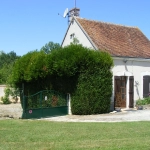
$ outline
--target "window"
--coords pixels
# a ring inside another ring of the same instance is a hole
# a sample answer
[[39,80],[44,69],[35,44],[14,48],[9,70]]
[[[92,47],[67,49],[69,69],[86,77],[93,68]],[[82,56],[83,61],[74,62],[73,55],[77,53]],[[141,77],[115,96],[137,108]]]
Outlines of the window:
[[75,35],[74,33],[70,35],[70,39],[72,39],[76,36]]

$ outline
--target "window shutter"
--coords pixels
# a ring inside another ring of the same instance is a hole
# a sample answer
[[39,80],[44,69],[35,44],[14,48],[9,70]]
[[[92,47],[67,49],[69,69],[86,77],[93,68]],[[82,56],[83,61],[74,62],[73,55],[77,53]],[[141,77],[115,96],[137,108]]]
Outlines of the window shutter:
[[148,95],[150,91],[150,76],[143,76],[143,97],[148,97],[150,95]]
[[131,76],[129,78],[129,108],[133,108],[134,98],[134,78],[135,77]]

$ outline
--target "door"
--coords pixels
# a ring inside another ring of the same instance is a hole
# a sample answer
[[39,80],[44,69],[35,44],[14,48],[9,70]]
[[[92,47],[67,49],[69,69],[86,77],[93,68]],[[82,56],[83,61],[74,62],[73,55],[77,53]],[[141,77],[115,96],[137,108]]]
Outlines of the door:
[[126,107],[126,77],[124,76],[120,76],[122,77],[115,77],[115,107]]

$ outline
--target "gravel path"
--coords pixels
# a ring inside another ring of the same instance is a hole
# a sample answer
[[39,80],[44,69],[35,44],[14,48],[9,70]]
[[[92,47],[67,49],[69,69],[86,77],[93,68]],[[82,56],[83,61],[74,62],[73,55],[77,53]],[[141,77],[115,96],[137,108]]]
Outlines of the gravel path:
[[0,119],[4,119],[4,117],[9,118],[20,118],[22,115],[22,108],[20,103],[12,104],[14,103],[10,104],[6,104],[8,105],[0,104]]
[[[38,119],[41,120],[53,121],[68,122],[118,122],[135,121],[150,121],[150,106],[148,109],[140,110],[133,110],[135,109],[129,110],[125,110],[121,112],[105,114],[93,115],[82,115],[84,116],[76,115],[70,115],[54,117]],[[20,118],[22,115],[22,108],[20,103],[16,103],[18,104],[10,104],[6,105],[0,104],[0,119],[11,118]]]
[[46,118],[40,119],[43,120],[53,121],[70,122],[120,122],[137,121],[150,121],[150,110],[130,110],[132,111],[127,111],[119,112],[111,114],[106,114],[94,115],[90,115],[86,116],[88,115],[83,116],[75,115],[60,116],[58,117]]

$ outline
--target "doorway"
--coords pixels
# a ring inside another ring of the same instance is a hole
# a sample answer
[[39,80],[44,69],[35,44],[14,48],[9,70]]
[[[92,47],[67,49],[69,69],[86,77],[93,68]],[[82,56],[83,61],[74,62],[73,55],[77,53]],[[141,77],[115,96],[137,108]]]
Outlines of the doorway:
[[122,76],[118,77],[116,75],[115,80],[115,107],[119,107],[124,108],[126,107],[126,76]]
[[134,77],[132,76],[115,76],[114,85],[115,89],[114,87],[115,92],[114,90],[115,93],[114,100],[114,107],[129,108],[133,108],[134,106]]

